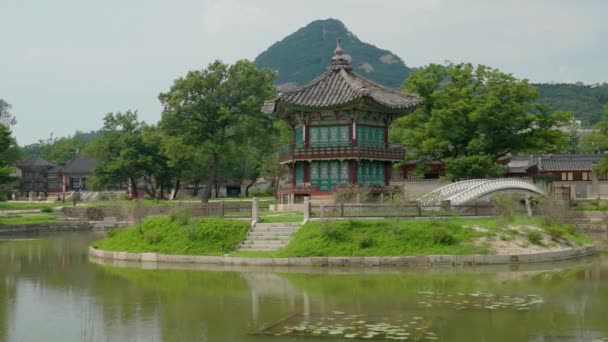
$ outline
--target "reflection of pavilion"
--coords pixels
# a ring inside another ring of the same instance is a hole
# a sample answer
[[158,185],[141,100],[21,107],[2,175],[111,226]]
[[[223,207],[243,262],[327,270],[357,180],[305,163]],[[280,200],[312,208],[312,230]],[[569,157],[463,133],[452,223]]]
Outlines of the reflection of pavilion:
[[303,312],[304,315],[310,315],[310,300],[308,294],[305,292],[302,293],[293,287],[293,285],[286,279],[274,273],[242,273],[241,275],[248,285],[250,291],[251,299],[252,321],[258,322],[260,307],[260,300],[264,297],[274,298],[287,303],[290,312],[296,312],[297,308],[297,302],[301,296]]

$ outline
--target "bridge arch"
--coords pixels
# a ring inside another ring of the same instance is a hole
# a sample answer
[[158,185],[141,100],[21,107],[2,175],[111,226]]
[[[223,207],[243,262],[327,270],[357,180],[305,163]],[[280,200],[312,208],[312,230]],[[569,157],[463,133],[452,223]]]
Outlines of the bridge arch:
[[435,190],[421,197],[417,201],[424,206],[433,206],[448,202],[453,206],[462,205],[474,200],[495,192],[508,191],[514,191],[529,195],[531,194],[544,195],[544,191],[539,188],[530,181],[516,178],[503,178],[499,179],[478,179],[455,182]]

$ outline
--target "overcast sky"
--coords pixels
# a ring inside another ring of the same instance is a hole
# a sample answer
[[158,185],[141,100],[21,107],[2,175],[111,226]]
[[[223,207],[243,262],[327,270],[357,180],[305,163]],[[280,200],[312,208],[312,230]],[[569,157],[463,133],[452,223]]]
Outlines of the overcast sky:
[[159,93],[168,90],[174,79],[193,69],[202,68],[216,58],[230,63],[243,58],[252,59],[270,45],[313,20],[331,18],[339,19],[362,40],[392,51],[401,57],[407,65],[418,67],[432,62],[463,61],[486,64],[535,82],[577,82],[594,83],[608,81],[608,1],[563,1],[417,0],[373,1],[343,0],[269,1],[225,0],[0,0],[0,97],[12,104],[18,123],[14,130],[19,144],[28,144],[50,135],[61,136],[100,128],[105,113],[136,108],[148,123],[155,123],[160,117]]

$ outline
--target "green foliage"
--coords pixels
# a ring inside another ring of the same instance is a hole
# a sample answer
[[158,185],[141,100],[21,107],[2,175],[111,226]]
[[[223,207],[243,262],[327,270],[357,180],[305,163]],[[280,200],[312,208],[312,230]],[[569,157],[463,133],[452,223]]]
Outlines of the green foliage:
[[542,233],[536,230],[529,230],[526,235],[529,242],[536,245],[541,245],[542,243],[543,238]]
[[241,60],[230,66],[218,61],[211,63],[206,69],[191,71],[184,77],[176,80],[167,93],[160,93],[159,98],[164,107],[161,121],[159,125],[164,135],[180,137],[182,143],[199,150],[206,156],[204,161],[206,177],[205,184],[208,190],[204,194],[205,201],[213,184],[224,181],[231,172],[238,179],[249,179],[252,183],[258,176],[263,155],[271,152],[267,143],[273,140],[258,138],[272,136],[273,118],[262,114],[260,110],[264,100],[268,99],[274,95],[273,72],[257,70],[250,61]]
[[167,216],[155,216],[146,219],[137,225],[116,231],[102,240],[95,242],[93,246],[106,250],[136,252],[155,252],[169,254],[214,255],[222,255],[233,250],[244,237],[249,227],[248,222],[225,219],[211,218],[192,220],[186,224],[177,220],[173,220]]
[[539,91],[538,102],[546,104],[557,110],[566,111],[571,111],[577,119],[581,120],[584,126],[590,126],[601,120],[602,116],[602,108],[608,104],[608,83],[604,83],[597,85],[586,85],[579,83],[572,84],[566,83],[558,84],[535,84]]
[[271,46],[257,57],[254,62],[257,67],[265,69],[278,71],[276,83],[281,84],[293,82],[301,85],[313,79],[326,71],[336,45],[336,39],[341,37],[343,50],[352,58],[352,66],[354,71],[389,87],[397,88],[408,75],[410,70],[399,57],[387,50],[383,50],[361,41],[345,27],[343,23],[335,19],[314,21]]
[[[480,166],[488,164],[488,160],[494,161],[510,153],[549,152],[562,150],[567,140],[567,134],[556,129],[570,121],[569,113],[551,112],[547,106],[534,103],[538,95],[537,89],[525,80],[520,80],[511,75],[483,65],[475,67],[469,63],[453,64],[444,65],[431,64],[411,75],[404,84],[404,89],[420,94],[424,101],[423,105],[413,113],[396,121],[398,131],[407,133],[400,136],[409,152],[407,159],[427,159],[444,161],[448,168],[450,163],[457,163],[452,168],[458,173],[453,175],[467,177],[473,172],[465,170],[466,165]],[[499,173],[497,168],[491,168],[487,173],[494,174]],[[475,173],[484,173],[480,167],[475,167]]]
[[5,184],[13,180],[10,174],[13,170],[12,164],[18,160],[19,154],[16,141],[12,134],[11,128],[16,122],[15,118],[9,112],[11,106],[0,98],[0,190],[4,190]]
[[189,224],[191,219],[192,215],[190,208],[184,207],[177,207],[170,210],[169,217],[172,222],[176,222],[181,225],[186,226]]
[[446,178],[452,181],[457,181],[465,179],[486,178],[497,178],[503,175],[504,171],[503,166],[498,164],[490,157],[486,155],[474,155],[472,156],[463,156],[445,159],[446,169],[445,178]]
[[439,227],[433,230],[433,240],[436,244],[441,245],[451,245],[455,243],[455,238],[451,231],[444,227]]
[[40,209],[41,212],[44,213],[51,213],[53,212],[53,208],[49,206],[42,206]]
[[92,131],[88,133],[77,131],[74,135],[58,138],[51,137],[45,140],[41,139],[36,143],[24,146],[20,148],[20,152],[23,158],[36,154],[48,160],[56,162],[59,165],[64,165],[75,156],[78,151],[83,151],[89,146],[90,142],[98,136],[98,132]]
[[143,121],[139,121],[137,111],[129,111],[122,113],[108,113],[104,118],[104,125],[98,137],[88,146],[88,152],[95,158],[98,163],[94,171],[95,185],[102,188],[128,183],[133,187],[138,179],[143,179],[147,184],[146,189],[151,197],[155,197],[158,188],[169,185],[171,178],[171,171],[166,156],[161,153],[161,138],[155,126],[147,126]]
[[18,216],[14,217],[0,217],[0,224],[10,225],[29,224],[35,224],[56,222],[58,221],[57,217],[53,215],[45,214],[39,215]]

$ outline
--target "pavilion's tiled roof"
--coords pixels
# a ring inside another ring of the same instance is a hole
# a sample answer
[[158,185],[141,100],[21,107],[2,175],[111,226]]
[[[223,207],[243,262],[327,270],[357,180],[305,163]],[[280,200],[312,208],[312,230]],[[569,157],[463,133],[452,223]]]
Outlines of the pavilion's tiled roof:
[[38,155],[32,155],[22,160],[17,163],[17,167],[21,168],[26,167],[53,167],[57,165],[53,163],[46,160]]
[[349,62],[349,57],[344,56],[338,40],[338,45],[331,63],[326,72],[314,80],[298,88],[280,93],[276,98],[263,104],[262,112],[271,113],[275,111],[277,103],[281,102],[290,105],[322,109],[338,107],[362,98],[367,98],[391,110],[405,110],[420,105],[423,101],[416,95],[406,93],[391,89],[371,81],[352,71]]
[[535,166],[536,166],[539,172],[548,171],[592,171],[593,166],[606,156],[602,154],[574,154],[570,155],[566,154],[557,154],[553,155],[545,155],[513,156],[507,166],[507,173],[523,173]]
[[96,161],[88,156],[81,153],[77,153],[63,168],[63,173],[92,173],[96,165]]

